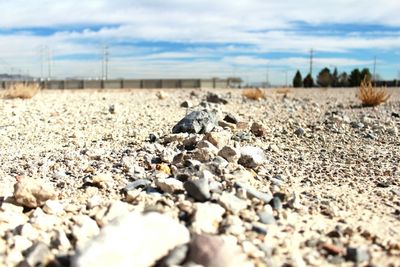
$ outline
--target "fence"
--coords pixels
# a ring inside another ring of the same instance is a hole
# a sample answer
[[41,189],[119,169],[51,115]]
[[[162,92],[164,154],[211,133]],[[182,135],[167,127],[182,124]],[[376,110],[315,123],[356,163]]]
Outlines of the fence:
[[[176,88],[228,88],[230,85],[230,79],[145,79],[141,80],[123,79],[116,79],[114,80],[53,80],[36,82],[32,81],[26,81],[26,83],[40,83],[42,88],[47,89],[117,89],[130,88],[135,89],[135,88],[139,89]],[[4,89],[17,82],[25,82],[23,81],[0,81],[0,88]]]

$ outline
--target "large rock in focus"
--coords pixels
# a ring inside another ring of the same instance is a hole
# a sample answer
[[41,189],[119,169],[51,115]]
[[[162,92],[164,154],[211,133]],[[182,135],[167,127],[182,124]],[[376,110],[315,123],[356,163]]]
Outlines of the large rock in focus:
[[172,133],[186,133],[184,132],[191,133],[207,133],[212,131],[216,125],[217,122],[215,113],[208,111],[200,110],[202,111],[194,111],[188,114],[173,127]]
[[178,246],[188,242],[190,238],[189,232],[185,226],[167,216],[157,213],[150,213],[143,215],[136,213],[130,213],[130,214],[117,220],[103,228],[100,234],[88,244],[83,250],[78,252],[77,256],[73,259],[72,266],[77,267],[91,266],[104,267],[112,266],[116,267],[135,266],[139,267],[144,266],[152,266],[158,260],[164,256],[171,250]]
[[251,263],[247,262],[246,256],[242,252],[240,248],[234,243],[228,242],[220,237],[216,236],[208,235],[195,235],[193,239],[190,244],[190,250],[187,261],[209,267],[240,267],[253,266]]
[[44,205],[47,200],[52,199],[56,199],[57,195],[55,190],[53,186],[42,181],[38,179],[28,178],[21,178],[14,186],[14,197],[16,202],[26,207],[33,208],[39,207]]

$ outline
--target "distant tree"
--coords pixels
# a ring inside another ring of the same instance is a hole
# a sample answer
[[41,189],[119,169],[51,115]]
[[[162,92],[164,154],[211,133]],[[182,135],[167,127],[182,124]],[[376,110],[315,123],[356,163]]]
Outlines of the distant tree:
[[349,87],[350,85],[349,81],[349,77],[347,73],[345,72],[341,73],[338,77],[338,86],[343,87]]
[[335,66],[332,76],[332,87],[338,87],[339,85],[339,80],[338,71],[336,67]]
[[350,73],[349,81],[349,85],[353,87],[357,87],[360,86],[362,79],[361,73],[359,69],[357,68]]
[[303,86],[306,88],[310,88],[314,87],[314,81],[310,73],[304,78],[303,82]]
[[329,68],[323,68],[319,73],[317,77],[317,83],[322,87],[329,87],[332,85],[333,79],[332,75],[330,72]]
[[293,86],[294,88],[298,88],[303,86],[303,81],[302,76],[299,70],[298,69],[293,79]]
[[364,68],[363,70],[362,68],[361,75],[361,79],[362,81],[365,77],[368,80],[372,80],[372,74],[370,72],[369,68]]

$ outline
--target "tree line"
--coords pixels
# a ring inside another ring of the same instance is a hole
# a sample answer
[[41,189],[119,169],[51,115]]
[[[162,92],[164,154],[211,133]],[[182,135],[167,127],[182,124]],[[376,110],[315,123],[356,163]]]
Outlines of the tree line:
[[361,82],[365,77],[371,80],[372,78],[371,72],[368,68],[364,68],[361,70],[357,68],[353,69],[350,74],[343,72],[339,74],[336,67],[333,72],[328,68],[326,67],[321,70],[316,78],[316,83],[310,73],[308,73],[303,80],[303,78],[300,71],[298,69],[293,79],[293,87],[297,88],[301,87],[310,88],[316,85],[323,87],[356,87],[360,86]]

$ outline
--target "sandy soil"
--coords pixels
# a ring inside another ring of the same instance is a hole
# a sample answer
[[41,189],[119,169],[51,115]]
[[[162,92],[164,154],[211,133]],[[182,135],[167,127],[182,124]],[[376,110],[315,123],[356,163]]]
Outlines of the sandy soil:
[[[232,131],[232,136],[241,131],[250,137],[237,140],[241,145],[249,144],[264,149],[267,161],[253,170],[256,188],[261,191],[282,192],[288,197],[283,202],[283,209],[273,210],[277,223],[269,227],[266,234],[254,234],[246,227],[245,237],[236,236],[252,264],[259,266],[352,266],[358,263],[348,255],[347,248],[355,248],[367,254],[360,263],[364,266],[400,266],[400,117],[400,88],[390,89],[392,95],[388,102],[375,108],[361,107],[355,89],[302,89],[285,92],[277,90],[266,90],[266,98],[260,101],[252,101],[243,98],[240,90],[213,90],[229,102],[225,105],[219,105],[223,114],[232,113],[248,124],[247,128]],[[85,205],[96,194],[104,200],[125,200],[120,189],[136,178],[124,171],[123,158],[127,156],[135,162],[144,163],[147,154],[157,154],[157,148],[152,147],[148,140],[151,133],[160,138],[156,143],[163,146],[163,138],[170,136],[172,127],[187,113],[187,109],[180,107],[181,102],[188,100],[196,106],[206,97],[207,90],[163,90],[166,98],[160,99],[157,95],[158,90],[129,90],[105,91],[87,90],[43,91],[30,100],[0,100],[0,160],[0,197],[13,196],[13,185],[19,177],[32,177],[44,180],[56,188],[59,200],[70,205]],[[0,246],[0,255],[5,265],[17,264],[19,258],[13,261],[13,243],[8,241],[16,233],[0,219],[0,233],[4,241]],[[112,186],[104,188],[85,185],[93,172],[112,172],[114,179]],[[255,136],[249,131],[253,121],[264,125],[265,131],[263,136]],[[54,248],[54,255],[73,255],[76,247],[72,245],[62,253]],[[73,222],[61,224],[73,245],[69,234]],[[294,208],[290,203],[291,196],[296,196],[297,204]],[[257,240],[261,240],[268,245],[268,249],[262,248]],[[241,214],[245,226],[252,221]],[[253,212],[253,202],[249,202],[248,209]],[[39,230],[51,234],[54,229]],[[109,112],[113,104],[116,113]],[[304,133],[299,134],[294,133],[300,128]],[[146,175],[152,172],[152,167],[146,170]],[[220,229],[218,235],[227,234]],[[79,210],[70,213],[84,212]]]

